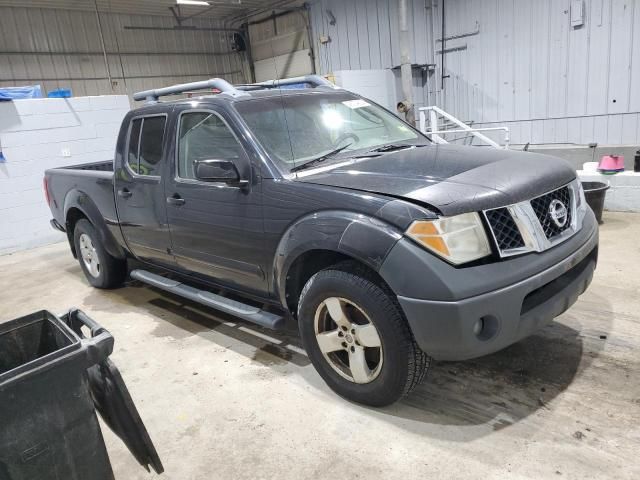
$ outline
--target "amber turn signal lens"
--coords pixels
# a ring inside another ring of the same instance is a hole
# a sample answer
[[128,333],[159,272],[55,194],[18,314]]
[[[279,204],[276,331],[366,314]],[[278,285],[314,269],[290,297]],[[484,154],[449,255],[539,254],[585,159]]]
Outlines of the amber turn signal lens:
[[413,222],[407,230],[406,235],[429,250],[450,262],[456,264],[466,263],[490,255],[491,251],[483,225],[477,213],[466,213],[459,215],[439,218],[434,220],[423,220]]
[[446,257],[450,255],[449,249],[434,224],[429,222],[414,222],[407,232],[407,234],[424,245],[428,248]]

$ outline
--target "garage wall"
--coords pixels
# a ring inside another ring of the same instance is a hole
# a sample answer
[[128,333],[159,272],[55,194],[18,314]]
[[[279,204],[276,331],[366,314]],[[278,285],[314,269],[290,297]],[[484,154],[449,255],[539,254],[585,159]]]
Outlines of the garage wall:
[[30,99],[0,102],[0,142],[4,159],[0,164],[0,255],[36,246],[65,240],[66,236],[49,226],[51,214],[43,193],[44,170],[64,166],[111,160],[122,119],[129,110],[129,98],[123,95],[111,96],[78,97],[67,99]]
[[[71,87],[75,96],[107,94],[129,94],[144,89],[220,76],[235,82],[243,81],[241,57],[230,50],[228,34],[210,31],[128,30],[123,26],[171,27],[176,23],[172,17],[110,14],[101,12],[100,16],[113,86],[109,85],[107,69],[105,65],[95,12],[34,8],[0,7],[0,86],[13,86],[17,84],[41,84],[46,91],[61,87]],[[189,24],[204,28],[222,27],[221,23],[209,18],[195,18]]]
[[309,43],[309,36],[307,26],[307,11],[300,10],[272,18],[268,16],[254,17],[248,26],[255,69],[256,81],[260,81],[304,75],[312,73],[313,68]]
[[[435,70],[422,74],[422,79],[414,78],[416,105],[437,104],[465,121],[487,126],[506,125],[512,129],[512,141],[516,143],[561,143],[640,144],[640,0],[498,0],[412,0],[412,62],[417,63],[435,63]],[[397,0],[316,0],[312,6],[312,20],[320,70],[324,73],[347,69],[389,68],[399,64]],[[446,42],[444,60],[444,89],[441,91],[441,43],[431,40],[441,38],[440,30],[443,1],[445,8],[445,37],[462,36]],[[571,26],[571,3],[584,5],[584,25]],[[319,41],[319,35],[330,35],[331,41],[323,46]],[[331,25],[327,9],[336,17],[336,25]]]
[[[343,70],[366,70],[393,69],[394,75],[399,79],[400,74],[398,68],[400,64],[398,4],[397,0],[316,0],[311,3],[311,22],[316,53],[316,64],[319,74],[329,74]],[[412,63],[419,65],[433,64],[434,60],[430,10],[430,0],[409,0],[410,11],[409,16],[410,21],[411,57]],[[414,70],[414,101],[417,106],[423,106],[429,103],[428,96],[429,77],[434,76],[420,67]],[[320,41],[321,36],[328,37],[329,41],[325,44]]]
[[[452,76],[446,81],[445,108],[462,118],[488,125],[506,124],[511,128],[515,143],[577,143],[640,144],[640,8],[640,0],[586,0],[582,3],[568,0],[486,0],[480,1],[446,0],[446,36],[472,31],[478,21],[479,31],[477,35],[447,42],[447,48],[467,46],[465,50],[450,52],[445,59],[445,71]],[[584,26],[571,26],[572,3],[584,4]]]

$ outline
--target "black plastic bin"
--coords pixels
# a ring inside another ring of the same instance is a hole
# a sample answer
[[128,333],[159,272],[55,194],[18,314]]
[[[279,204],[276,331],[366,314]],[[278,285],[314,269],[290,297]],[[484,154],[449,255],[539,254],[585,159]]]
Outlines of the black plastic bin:
[[[60,319],[46,310],[0,324],[0,480],[112,480],[114,476],[95,411],[97,408],[112,428],[124,440],[137,458],[161,473],[162,465],[116,369],[107,357],[112,353],[114,339],[110,334],[77,309]],[[83,326],[91,331],[91,338],[85,338],[82,331]],[[135,452],[131,444],[136,442],[145,444]],[[122,405],[126,403],[129,411],[123,413]],[[120,428],[113,428],[113,424],[122,424]]]
[[609,185],[602,182],[581,182],[584,190],[587,203],[593,211],[598,222],[598,223],[602,223],[602,218],[604,206],[604,203],[606,192],[609,188]]

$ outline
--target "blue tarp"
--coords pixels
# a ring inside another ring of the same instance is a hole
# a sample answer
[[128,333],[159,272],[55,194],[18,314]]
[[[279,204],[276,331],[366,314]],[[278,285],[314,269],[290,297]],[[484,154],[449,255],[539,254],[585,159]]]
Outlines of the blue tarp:
[[10,87],[0,88],[0,101],[9,101],[17,99],[43,98],[42,97],[41,85],[32,85],[34,86]]
[[68,88],[59,88],[49,92],[47,96],[49,98],[68,98],[72,97],[72,90]]

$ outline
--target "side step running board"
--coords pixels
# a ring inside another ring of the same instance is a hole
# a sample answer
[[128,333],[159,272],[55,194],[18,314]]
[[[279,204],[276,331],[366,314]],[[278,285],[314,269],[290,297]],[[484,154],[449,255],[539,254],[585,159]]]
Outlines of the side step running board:
[[237,301],[206,291],[197,289],[182,283],[152,273],[144,270],[137,269],[130,272],[131,277],[153,286],[193,301],[224,312],[269,329],[276,330],[284,326],[285,320],[283,317]]

